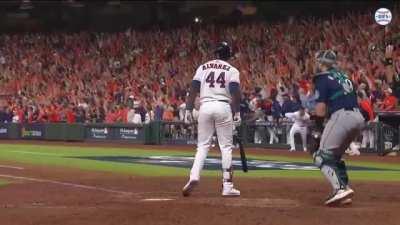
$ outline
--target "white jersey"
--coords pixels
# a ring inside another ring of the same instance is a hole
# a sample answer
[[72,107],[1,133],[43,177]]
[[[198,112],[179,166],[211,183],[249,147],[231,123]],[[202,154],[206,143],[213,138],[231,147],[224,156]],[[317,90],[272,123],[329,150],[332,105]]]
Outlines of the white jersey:
[[228,63],[222,60],[211,60],[199,66],[193,79],[201,82],[200,95],[200,103],[211,101],[224,101],[231,102],[232,97],[229,91],[229,83],[234,82],[240,83],[239,75],[239,71],[234,67]]
[[305,112],[304,116],[300,116],[300,112],[298,111],[296,112],[290,113],[286,113],[285,116],[286,117],[290,119],[295,123],[293,124],[302,127],[308,126],[307,125],[310,119],[310,115],[309,114]]

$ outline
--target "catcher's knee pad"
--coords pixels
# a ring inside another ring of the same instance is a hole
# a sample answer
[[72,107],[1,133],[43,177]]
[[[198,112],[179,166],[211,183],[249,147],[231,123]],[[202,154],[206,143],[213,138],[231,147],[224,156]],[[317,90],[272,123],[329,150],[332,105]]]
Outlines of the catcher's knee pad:
[[320,168],[324,165],[326,165],[332,167],[337,167],[336,165],[337,161],[335,158],[335,157],[331,151],[327,151],[317,150],[313,155],[313,160],[315,165],[319,168]]

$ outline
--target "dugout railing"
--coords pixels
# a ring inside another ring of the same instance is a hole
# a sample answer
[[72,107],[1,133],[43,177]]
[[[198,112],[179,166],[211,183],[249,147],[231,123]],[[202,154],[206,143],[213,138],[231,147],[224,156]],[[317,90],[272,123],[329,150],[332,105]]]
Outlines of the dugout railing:
[[[148,124],[141,125],[125,124],[90,124],[44,123],[21,124],[15,123],[0,123],[0,139],[42,140],[57,141],[76,141],[99,142],[122,142],[138,144],[161,145],[195,145],[197,141],[197,128],[196,124],[186,124],[182,122],[175,122],[155,121]],[[271,149],[289,149],[288,136],[292,123],[284,122],[278,124],[267,122],[254,122],[252,123],[242,123],[240,128],[243,139],[244,146]],[[361,148],[362,152],[382,154],[399,148],[399,127],[380,122],[368,123],[368,128],[373,134],[374,143],[371,147],[368,143],[366,148]],[[295,136],[296,149],[301,151],[301,139],[299,135]],[[362,138],[361,136],[357,139],[361,144]]]

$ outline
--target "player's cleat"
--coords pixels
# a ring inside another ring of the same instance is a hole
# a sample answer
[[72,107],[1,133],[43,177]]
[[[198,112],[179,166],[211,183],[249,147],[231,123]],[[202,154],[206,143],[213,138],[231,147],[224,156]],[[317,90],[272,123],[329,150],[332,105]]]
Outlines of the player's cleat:
[[188,196],[190,195],[194,188],[198,185],[199,181],[195,180],[192,180],[190,181],[183,187],[182,192],[183,196],[187,197]]
[[335,206],[339,204],[340,204],[340,202],[346,199],[350,198],[354,195],[354,191],[350,188],[345,188],[347,189],[340,189],[338,190],[330,196],[328,198],[325,202],[325,205],[328,206]]
[[305,148],[302,150],[305,152],[307,152],[307,149]]
[[342,205],[343,206],[352,204],[352,199],[351,198],[348,198],[341,200],[340,205]]
[[240,196],[240,191],[236,189],[233,187],[233,183],[229,182],[224,182],[223,185],[222,196],[227,197],[236,197]]
[[295,149],[289,149],[289,152],[297,151]]

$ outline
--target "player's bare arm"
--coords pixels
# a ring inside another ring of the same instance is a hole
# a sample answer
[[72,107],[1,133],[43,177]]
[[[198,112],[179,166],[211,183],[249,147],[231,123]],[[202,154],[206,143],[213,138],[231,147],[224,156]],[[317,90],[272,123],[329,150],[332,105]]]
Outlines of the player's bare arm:
[[393,80],[395,73],[395,68],[393,64],[393,54],[394,46],[392,45],[388,45],[385,50],[385,57],[384,61],[386,77],[389,84],[390,84],[394,81]]

